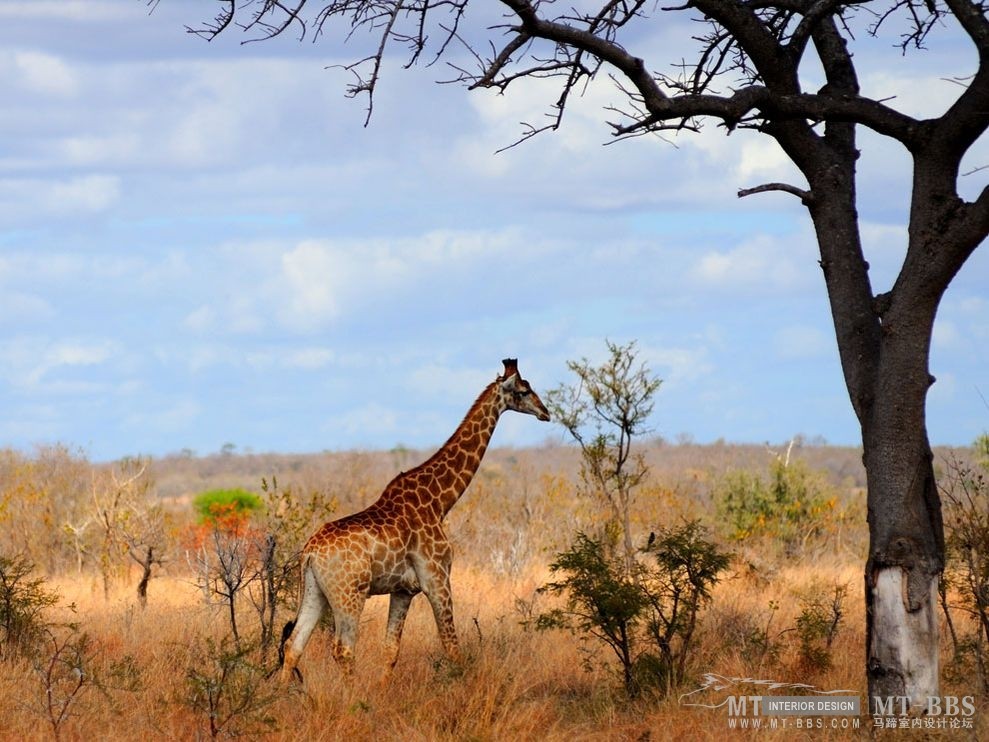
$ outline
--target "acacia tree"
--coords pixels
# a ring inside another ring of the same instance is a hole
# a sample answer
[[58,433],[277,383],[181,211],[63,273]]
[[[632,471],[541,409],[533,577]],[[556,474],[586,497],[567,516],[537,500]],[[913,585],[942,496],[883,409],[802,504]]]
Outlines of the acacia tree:
[[[338,22],[346,31],[368,30],[377,40],[370,54],[347,67],[356,75],[349,93],[368,95],[368,116],[386,51],[396,44],[413,64],[426,51],[450,58],[459,43],[469,47],[474,65],[459,65],[458,79],[470,87],[507,90],[517,79],[556,77],[561,85],[545,125],[528,125],[521,139],[560,126],[568,101],[601,71],[612,76],[626,102],[612,126],[617,138],[667,131],[694,131],[711,118],[726,130],[751,129],[774,139],[803,175],[804,183],[765,183],[738,191],[739,195],[778,190],[799,198],[814,223],[847,392],[861,427],[868,486],[869,553],[865,573],[869,696],[908,696],[916,707],[938,693],[936,589],[944,561],[943,526],[925,420],[926,393],[933,381],[928,368],[934,318],[943,293],[964,262],[989,233],[989,187],[970,202],[958,195],[961,160],[989,125],[989,26],[986,0],[687,0],[669,8],[644,0],[555,3],[532,0],[501,0],[504,16],[484,42],[480,29],[467,29],[465,11],[490,12],[491,4],[457,0],[223,0],[214,21],[195,31],[209,38],[239,27],[256,39],[288,33],[317,38]],[[959,70],[957,99],[940,115],[920,120],[897,110],[893,101],[861,96],[853,49],[862,32],[880,34],[896,23],[902,48],[921,48],[929,35],[948,23],[958,26],[975,51],[975,70]],[[889,292],[873,290],[858,225],[856,177],[858,127],[866,127],[901,144],[912,160],[913,178],[905,258]],[[697,22],[696,55],[656,73],[665,50],[652,48],[650,65],[637,52],[632,31],[648,23],[662,24],[686,18]],[[823,75],[826,84],[812,91],[807,81]]]

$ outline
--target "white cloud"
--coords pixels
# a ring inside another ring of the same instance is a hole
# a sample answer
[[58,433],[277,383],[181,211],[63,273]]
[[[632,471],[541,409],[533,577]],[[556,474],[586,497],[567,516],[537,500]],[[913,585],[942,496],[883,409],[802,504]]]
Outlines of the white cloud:
[[352,285],[348,279],[359,280],[359,275],[355,275],[353,262],[347,253],[331,246],[314,242],[305,242],[284,254],[281,261],[282,279],[286,285],[286,302],[279,310],[287,323],[305,328],[313,328],[337,317],[340,312],[340,292],[345,291]]
[[[956,100],[962,89],[957,82],[953,82],[944,75],[933,73],[919,74],[908,69],[905,73],[899,74],[890,69],[865,74],[860,77],[861,96],[884,100],[886,105],[907,115],[924,119],[939,116]],[[977,61],[973,54],[971,70],[955,70],[956,75],[969,71],[974,73]]]
[[182,323],[188,328],[196,332],[201,333],[211,330],[215,325],[215,311],[211,306],[203,305],[187,314]]
[[642,361],[646,362],[653,374],[660,377],[663,381],[664,386],[676,385],[695,380],[710,373],[713,369],[707,350],[704,346],[692,347],[664,347],[653,344],[640,347],[640,357]]
[[331,364],[335,360],[336,355],[331,349],[319,347],[309,347],[290,351],[285,357],[284,362],[287,367],[305,370],[316,370],[324,368]]
[[786,154],[772,138],[765,137],[743,139],[740,148],[740,157],[736,171],[739,182],[748,182],[756,179],[771,180],[791,180],[797,187],[802,187],[804,180]]
[[485,387],[494,379],[497,372],[493,373],[489,367],[485,369],[457,367],[441,363],[428,363],[417,368],[409,375],[408,384],[412,390],[422,397],[464,400],[464,404],[470,404]]
[[332,365],[337,359],[337,354],[329,348],[316,346],[293,348],[274,347],[258,349],[249,351],[245,354],[245,359],[248,364],[260,370],[280,369],[287,370],[316,371]]
[[53,183],[50,190],[50,195],[53,201],[53,210],[57,212],[92,212],[103,211],[115,202],[120,194],[120,183],[118,177],[106,175],[88,175]]
[[955,323],[947,320],[937,319],[934,324],[932,342],[935,347],[940,349],[955,348],[963,344],[963,340],[962,335]]
[[417,295],[439,274],[445,282],[456,284],[458,277],[466,272],[475,273],[519,243],[517,236],[512,231],[492,232],[464,232],[437,229],[419,236],[386,241],[377,238],[361,241],[306,240],[283,252],[280,258],[279,274],[268,289],[268,296],[279,297],[278,315],[285,326],[296,331],[314,331],[347,314],[374,309],[380,304],[394,305],[404,300],[423,301]]
[[958,306],[961,311],[974,317],[983,318],[989,315],[989,300],[982,297],[974,296],[970,296],[959,301]]
[[325,422],[322,427],[324,431],[332,431],[336,435],[344,434],[357,445],[364,445],[371,441],[380,440],[386,436],[394,436],[402,431],[398,421],[398,413],[393,409],[375,402],[371,402],[364,405],[330,417]]
[[47,22],[62,20],[98,22],[119,18],[123,16],[134,16],[136,8],[127,5],[137,6],[137,3],[104,2],[100,0],[4,0],[0,5],[0,18],[15,19],[31,19]]
[[762,290],[781,290],[792,291],[806,285],[811,272],[809,265],[799,264],[795,258],[802,254],[809,260],[810,251],[801,249],[791,238],[785,246],[777,240],[764,235],[747,241],[734,248],[723,251],[710,251],[702,255],[690,270],[691,277],[701,285],[733,291]]
[[45,350],[40,361],[28,375],[28,379],[33,385],[42,382],[43,377],[60,368],[93,366],[102,364],[109,360],[115,351],[114,343],[107,341],[96,343],[89,343],[78,341],[63,341],[50,346]]
[[29,179],[10,179],[0,180],[0,215],[12,220],[17,219],[57,216],[86,215],[105,211],[120,198],[120,180],[117,176],[95,174],[55,180]]
[[74,134],[58,141],[57,147],[68,164],[90,166],[103,166],[110,164],[132,163],[144,155],[142,149],[146,144],[138,133],[132,131],[128,132],[115,132],[107,134]]
[[61,58],[47,53],[31,51],[22,51],[13,53],[13,64],[21,84],[29,90],[57,96],[70,96],[78,92],[78,82],[76,74]]
[[[94,341],[78,340],[64,340],[51,342],[25,337],[20,337],[3,342],[0,346],[0,372],[14,386],[31,393],[61,393],[68,391],[92,390],[95,386],[91,382],[67,381],[59,377],[60,372],[103,365],[121,354],[117,345],[113,340]],[[103,383],[95,385],[102,387]]]
[[[158,434],[180,432],[187,436],[190,429],[202,415],[203,408],[198,401],[187,398],[176,398],[163,405],[159,404],[154,409],[141,409],[125,417],[123,423],[125,428],[139,431],[141,440],[151,440]],[[137,442],[137,448],[142,444]],[[136,446],[132,441],[131,446]]]
[[0,323],[18,324],[42,321],[54,318],[56,314],[55,310],[47,300],[40,296],[8,289],[3,289],[0,293]]

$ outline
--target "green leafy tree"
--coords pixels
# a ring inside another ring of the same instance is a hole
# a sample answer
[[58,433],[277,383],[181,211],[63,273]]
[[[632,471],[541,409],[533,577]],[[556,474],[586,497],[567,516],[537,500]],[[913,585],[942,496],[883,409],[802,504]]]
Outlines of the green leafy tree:
[[226,521],[244,521],[253,514],[263,509],[263,502],[260,496],[255,493],[236,488],[234,489],[213,489],[198,494],[193,498],[192,505],[198,516],[200,524],[210,525]]

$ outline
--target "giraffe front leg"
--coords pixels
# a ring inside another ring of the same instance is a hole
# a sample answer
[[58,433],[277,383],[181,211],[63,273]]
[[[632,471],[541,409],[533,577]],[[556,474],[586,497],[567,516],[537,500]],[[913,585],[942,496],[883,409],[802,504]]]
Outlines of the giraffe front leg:
[[401,639],[405,621],[412,600],[416,593],[404,592],[391,593],[385,640],[386,649],[391,657],[388,668],[389,672],[393,670],[398,661]]

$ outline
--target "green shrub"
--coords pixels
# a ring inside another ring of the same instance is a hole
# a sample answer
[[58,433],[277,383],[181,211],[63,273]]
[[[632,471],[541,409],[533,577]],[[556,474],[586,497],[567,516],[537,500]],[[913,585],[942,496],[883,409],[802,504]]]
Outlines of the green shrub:
[[676,528],[661,529],[657,536],[652,535],[642,551],[655,558],[656,568],[644,567],[639,578],[650,608],[647,629],[652,646],[647,653],[650,657],[651,677],[646,678],[662,687],[677,686],[684,680],[700,612],[711,600],[711,590],[730,565],[731,557],[708,538],[707,530],[697,521],[689,521]]
[[613,551],[601,540],[594,539],[579,532],[570,550],[558,554],[550,569],[554,574],[563,573],[564,579],[544,585],[539,591],[566,596],[565,607],[552,610],[539,616],[536,623],[537,629],[562,628],[596,637],[607,645],[616,655],[622,667],[624,686],[631,696],[638,691],[633,672],[635,661],[633,634],[636,625],[643,620],[648,599],[639,584],[627,577],[624,560],[613,557]]
[[848,590],[847,585],[834,584],[829,592],[817,587],[811,589],[800,601],[801,611],[796,620],[796,632],[799,639],[799,652],[800,662],[803,669],[813,671],[828,670],[832,665],[831,649],[839,631],[844,614],[844,603]]
[[265,670],[251,658],[252,651],[238,646],[226,638],[217,641],[207,638],[192,645],[190,660],[186,670],[185,683],[175,696],[177,701],[197,714],[197,720],[208,737],[215,740],[222,736],[259,738],[276,729],[276,720],[267,709],[280,698],[280,689],[267,684]]
[[716,506],[719,517],[727,526],[727,535],[735,541],[764,536],[779,539],[787,548],[821,531],[823,519],[834,510],[837,502],[823,476],[813,471],[802,461],[788,461],[778,456],[771,465],[769,482],[764,481],[760,475],[742,470],[730,472],[723,478],[715,493]]
[[243,519],[258,511],[263,510],[263,501],[259,495],[242,489],[215,489],[200,493],[193,498],[192,505],[198,516],[200,524],[210,525],[230,518]]
[[603,540],[595,540],[580,532],[570,549],[559,554],[549,568],[555,574],[562,574],[563,579],[545,585],[539,590],[565,597],[565,606],[540,615],[536,622],[537,629],[566,628],[585,639],[595,638],[610,648],[620,663],[624,687],[629,696],[636,696],[645,685],[665,690],[678,685],[684,680],[700,612],[710,601],[711,589],[729,565],[731,556],[707,539],[707,532],[696,520],[650,535],[648,542],[637,554],[653,557],[647,560],[637,559],[630,574],[623,555],[619,555]]
[[30,656],[54,624],[47,619],[45,611],[59,601],[58,593],[46,589],[44,579],[31,576],[36,568],[33,563],[21,554],[8,557],[0,555],[0,659],[16,656]]

